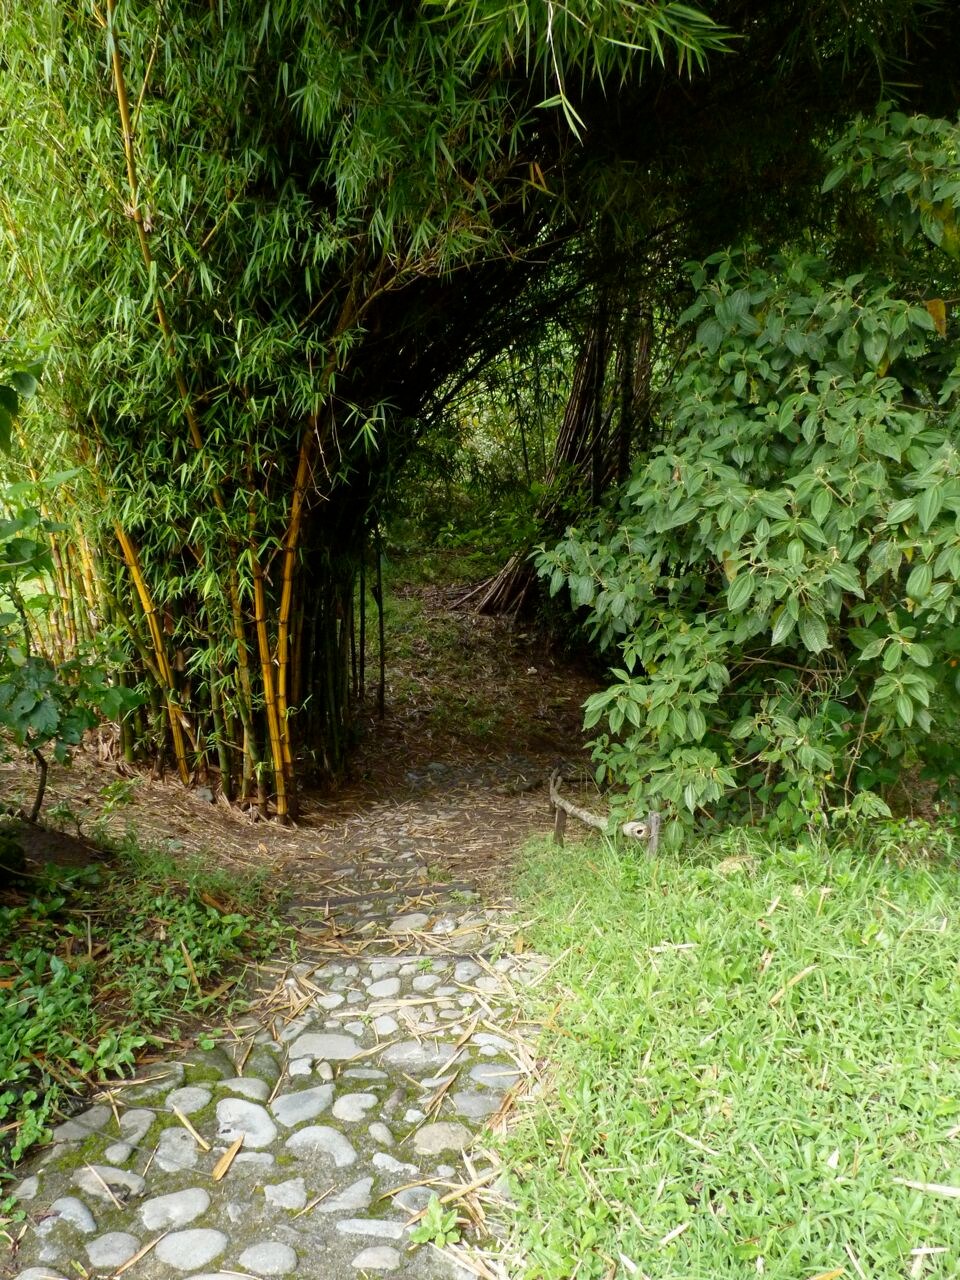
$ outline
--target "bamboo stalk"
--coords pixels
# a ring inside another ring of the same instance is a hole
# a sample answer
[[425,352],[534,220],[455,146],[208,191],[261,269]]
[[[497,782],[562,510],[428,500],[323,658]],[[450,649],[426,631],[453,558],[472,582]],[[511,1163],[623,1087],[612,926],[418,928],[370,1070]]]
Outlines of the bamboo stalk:
[[63,546],[67,572],[67,580],[70,593],[71,608],[78,641],[92,641],[94,634],[89,611],[86,606],[83,580],[77,566],[78,552],[73,539],[77,531],[73,530],[71,541]]
[[359,637],[358,643],[359,651],[359,680],[358,684],[359,700],[363,704],[366,694],[366,566],[366,530],[365,528],[362,542],[359,575],[359,592],[360,604]]
[[233,788],[225,717],[215,678],[212,672],[209,678],[209,690],[211,710],[214,727],[215,743],[220,773],[221,792],[226,799],[232,799]]
[[[120,745],[121,755],[126,763],[133,764],[135,759],[134,747],[128,715],[124,714],[119,717]],[[122,667],[118,673],[118,683],[120,687],[126,689],[130,687],[127,673]]]
[[102,584],[96,566],[92,550],[83,532],[79,528],[76,532],[76,544],[80,557],[82,581],[88,610],[96,613],[101,593],[98,584],[102,590]]
[[154,647],[157,665],[164,691],[175,757],[179,774],[184,785],[189,785],[190,777],[180,712],[175,700],[175,685],[154,603],[148,587],[143,576],[134,544],[119,522],[115,522],[114,529],[141,604]]
[[281,595],[278,616],[277,651],[277,702],[284,767],[292,778],[293,768],[293,756],[290,738],[287,693],[290,643],[290,621],[292,609],[294,580],[308,484],[312,471],[313,444],[316,432],[316,420],[312,419],[301,443],[291,503],[290,516],[283,543],[282,576]]
[[377,698],[378,718],[382,721],[385,717],[386,658],[385,651],[385,629],[382,572],[382,536],[378,522],[375,529],[376,583],[375,597],[378,614],[379,664],[379,678]]
[[304,635],[306,623],[306,612],[301,606],[296,612],[291,652],[289,697],[291,702],[295,707],[299,707],[303,700],[304,681],[303,676]]
[[[290,630],[296,569],[309,484],[313,473],[314,453],[319,440],[319,423],[316,415],[311,415],[300,444],[289,518],[282,546],[281,594],[278,615],[277,652],[277,701],[283,756],[291,788],[294,776],[288,705]],[[336,367],[336,341],[356,319],[357,313],[354,291],[352,285],[341,308],[334,330],[332,347],[320,378],[320,394],[325,394]]]
[[146,643],[134,624],[133,619],[127,614],[111,591],[104,584],[102,588],[103,600],[115,622],[121,625],[128,635],[145,670],[159,689],[165,684],[161,670]]
[[[256,749],[251,740],[252,735],[251,731],[247,726],[243,726],[242,732],[243,736],[240,799],[241,807],[250,803],[256,781],[257,770],[255,762]],[[261,816],[266,817],[265,812]]]
[[258,642],[266,717],[275,777],[276,815],[279,821],[286,822],[289,818],[285,762],[275,688],[272,656],[266,622],[266,596],[262,566],[255,547],[251,544],[250,549],[253,575],[255,626]]
[[353,598],[354,581],[352,575],[348,592],[344,589],[344,597],[341,603],[342,613],[340,624],[340,687],[339,691],[340,701],[339,705],[343,710],[344,719],[348,716],[351,703],[350,666],[350,649],[354,645]]
[[240,794],[244,800],[250,798],[246,782],[258,775],[260,759],[254,725],[252,684],[243,615],[240,603],[240,592],[236,565],[237,560],[228,547],[229,562],[228,571],[228,585],[231,617],[237,650],[237,666],[240,686],[238,692],[237,707],[244,733],[243,740],[243,783]]
[[75,654],[77,647],[77,635],[76,622],[71,606],[72,594],[70,590],[62,552],[56,535],[51,532],[48,536],[52,569],[52,575],[56,589],[62,631],[65,648],[64,657]]
[[[111,47],[111,62],[123,137],[123,145],[130,195],[130,210],[136,228],[142,256],[149,276],[154,262],[139,202],[139,184],[134,147],[134,133],[118,41],[113,30],[116,0],[107,0],[108,28]],[[252,730],[252,695],[242,609],[236,571],[237,547],[228,537],[228,595],[237,649],[237,660],[241,686],[239,702],[242,720],[246,714]],[[184,410],[191,442],[195,449],[202,452],[203,440],[194,404],[176,353],[176,338],[158,285],[154,299],[158,324],[166,342],[174,378]],[[220,486],[213,482],[211,487],[215,505],[226,520],[226,506]],[[255,742],[252,732],[244,739],[248,746]],[[209,459],[204,458],[205,472],[209,479]]]
[[359,695],[358,658],[356,626],[354,603],[351,595],[349,606],[349,638],[351,682],[351,699],[355,704]]

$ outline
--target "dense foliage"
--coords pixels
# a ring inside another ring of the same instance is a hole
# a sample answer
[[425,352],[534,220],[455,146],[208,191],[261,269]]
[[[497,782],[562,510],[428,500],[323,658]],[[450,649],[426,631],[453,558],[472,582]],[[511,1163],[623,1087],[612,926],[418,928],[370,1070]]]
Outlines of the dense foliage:
[[292,813],[297,769],[306,762],[333,773],[343,758],[349,732],[355,579],[387,482],[415,439],[423,406],[453,372],[502,343],[495,316],[556,253],[571,206],[550,189],[583,129],[574,97],[637,79],[652,64],[687,72],[725,41],[708,16],[681,4],[578,4],[558,12],[534,4],[235,4],[228,6],[110,0],[102,7],[13,6],[0,15],[6,116],[16,123],[0,137],[5,183],[2,219],[15,275],[7,312],[50,350],[52,404],[73,435],[72,457],[86,468],[78,499],[86,515],[73,538],[91,566],[88,607],[125,631],[131,677],[151,686],[155,749],[170,749],[183,779],[217,768],[224,793]]
[[[77,5],[52,2],[0,8],[3,49],[0,226],[8,266],[3,302],[3,337],[49,351],[44,410],[32,423],[29,462],[36,470],[76,468],[54,566],[58,594],[79,629],[102,624],[124,638],[123,682],[145,688],[149,707],[123,726],[125,754],[172,758],[184,782],[206,776],[228,796],[284,817],[295,811],[298,776],[336,773],[346,756],[359,694],[351,657],[364,629],[355,588],[405,463],[448,399],[493,361],[530,343],[585,293],[604,302],[604,280],[646,277],[645,289],[671,291],[684,245],[715,247],[748,225],[763,231],[805,218],[822,164],[818,132],[859,105],[871,105],[891,64],[919,98],[950,88],[951,6],[929,0],[868,0],[853,20],[812,0],[787,0],[762,8],[731,0],[703,9],[671,1],[549,4],[494,0],[305,4],[291,0],[226,5],[122,0]],[[592,396],[601,387],[617,341],[595,345]],[[600,440],[607,420],[585,411],[575,420]],[[617,298],[618,326],[629,337],[636,316]],[[592,465],[591,501],[606,473]]]
[[666,440],[639,464],[613,522],[570,535],[539,562],[555,592],[565,583],[602,643],[620,648],[615,684],[588,702],[587,726],[604,725],[595,747],[599,777],[626,784],[628,808],[659,807],[669,819],[664,834],[674,848],[694,818],[748,811],[794,825],[824,821],[831,811],[883,810],[880,795],[906,765],[924,759],[931,730],[954,723],[957,711],[960,583],[960,346],[947,329],[945,303],[931,293],[953,280],[952,262],[929,262],[929,246],[950,242],[960,188],[955,178],[960,129],[948,122],[893,116],[859,124],[837,149],[828,188],[855,173],[860,188],[876,191],[907,242],[919,228],[926,236],[896,282],[870,267],[839,279],[827,254],[792,253],[770,261],[750,251],[717,254],[693,274],[697,298],[685,317],[697,330],[663,406]]

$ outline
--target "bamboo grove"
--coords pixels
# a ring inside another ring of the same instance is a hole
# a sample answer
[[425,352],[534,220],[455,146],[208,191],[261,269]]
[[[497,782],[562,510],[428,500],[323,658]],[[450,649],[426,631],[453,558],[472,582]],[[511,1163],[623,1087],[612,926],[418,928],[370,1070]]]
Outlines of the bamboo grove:
[[[530,275],[525,256],[536,245],[548,259],[554,210],[536,197],[547,166],[575,141],[576,118],[563,95],[563,74],[622,76],[643,60],[644,19],[629,4],[608,6],[605,19],[537,25],[528,7],[257,4],[103,2],[4,6],[5,107],[18,126],[5,132],[3,221],[10,260],[11,328],[47,348],[47,382],[55,387],[61,445],[83,471],[71,486],[78,512],[56,566],[65,619],[95,619],[128,649],[128,677],[150,688],[157,751],[170,750],[183,781],[216,767],[225,794],[291,815],[304,762],[332,774],[343,759],[356,687],[355,585],[385,486],[415,437],[418,412],[454,368],[489,341],[489,317]],[[720,41],[709,20],[690,11],[659,33],[683,62]],[[552,76],[569,121],[534,109]]]
[[[429,419],[457,387],[585,293],[602,300],[609,271],[655,270],[715,229],[705,211],[690,215],[722,139],[709,105],[744,83],[728,65],[744,6],[731,0],[717,19],[686,4],[624,0],[429,0],[401,5],[392,0],[16,0],[0,7],[2,89],[0,236],[5,262],[1,326],[8,349],[44,359],[42,404],[19,427],[24,473],[70,472],[56,489],[55,577],[62,651],[95,634],[123,653],[121,681],[146,690],[145,706],[123,725],[124,750],[171,757],[184,783],[215,772],[223,795],[286,819],[296,813],[298,781],[342,767],[363,682],[365,592],[358,593],[395,480]],[[565,448],[577,455],[574,428],[603,442],[606,458],[587,483],[592,495],[624,471],[646,382],[647,304],[627,309],[620,298],[590,323]],[[783,51],[786,3],[748,25],[761,59]],[[600,369],[618,369],[620,436],[598,417]],[[631,126],[629,112],[657,108],[680,152]],[[779,121],[781,143],[757,161],[778,172],[797,131],[786,113]],[[850,51],[838,44],[824,57],[825,36],[815,51],[826,81]],[[812,109],[785,70],[780,101]],[[597,348],[616,327],[619,362]],[[843,25],[798,0],[798,15]],[[808,64],[792,54],[797,76],[811,84]]]

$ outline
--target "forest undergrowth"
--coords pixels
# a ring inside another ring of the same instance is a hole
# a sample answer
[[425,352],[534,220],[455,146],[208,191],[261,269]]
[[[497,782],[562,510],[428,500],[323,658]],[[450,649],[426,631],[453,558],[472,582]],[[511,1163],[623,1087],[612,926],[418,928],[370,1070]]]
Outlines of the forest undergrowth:
[[[249,996],[246,970],[269,955],[290,954],[297,941],[283,920],[292,866],[302,891],[315,863],[319,876],[327,864],[319,852],[323,831],[389,797],[400,799],[436,769],[438,807],[447,801],[444,779],[461,770],[482,784],[507,756],[515,763],[520,787],[543,784],[552,753],[577,756],[582,701],[595,686],[589,675],[548,650],[540,632],[454,608],[473,563],[460,556],[397,555],[387,566],[384,719],[377,710],[378,648],[373,645],[372,675],[351,770],[338,787],[304,794],[302,822],[286,828],[209,801],[209,791],[185,791],[176,780],[129,768],[111,748],[110,729],[102,729],[64,766],[52,765],[41,827],[11,821],[5,829],[0,857],[0,1188],[18,1159],[101,1081],[132,1072],[140,1062],[214,1034]],[[457,872],[497,893],[510,881],[509,853],[529,830],[529,819],[494,801],[483,813],[486,823],[504,822],[504,831],[487,831],[487,854],[465,861],[458,850]],[[27,803],[34,787],[32,763],[23,755],[7,761],[0,772],[5,808]],[[391,831],[376,832],[365,824],[366,839],[389,848]]]
[[26,859],[24,849],[36,846],[35,832],[12,821],[0,829],[0,1165],[0,1208],[3,1202],[3,1183],[13,1175],[15,1163],[59,1121],[77,1109],[99,1082],[133,1073],[137,1065],[205,1036],[207,1026],[221,1027],[246,997],[245,967],[279,950],[286,940],[280,917],[281,895],[265,873],[229,874],[210,859],[176,856],[167,850],[143,846],[132,833],[116,844],[100,832],[98,846],[65,836],[48,843],[49,860]]

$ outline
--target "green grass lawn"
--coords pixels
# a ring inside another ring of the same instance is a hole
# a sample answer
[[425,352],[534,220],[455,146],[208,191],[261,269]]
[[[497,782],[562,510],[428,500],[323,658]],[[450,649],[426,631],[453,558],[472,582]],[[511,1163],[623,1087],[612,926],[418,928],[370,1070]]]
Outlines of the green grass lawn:
[[557,961],[532,998],[546,1029],[547,1086],[508,1140],[508,1156],[518,1170],[518,1233],[528,1276],[704,1280],[760,1276],[773,1280],[958,1276],[960,1265],[960,875],[953,862],[900,864],[852,848],[828,852],[771,846],[737,832],[699,851],[695,860],[646,860],[596,844],[530,851],[520,887],[523,904],[536,918],[531,941]]

